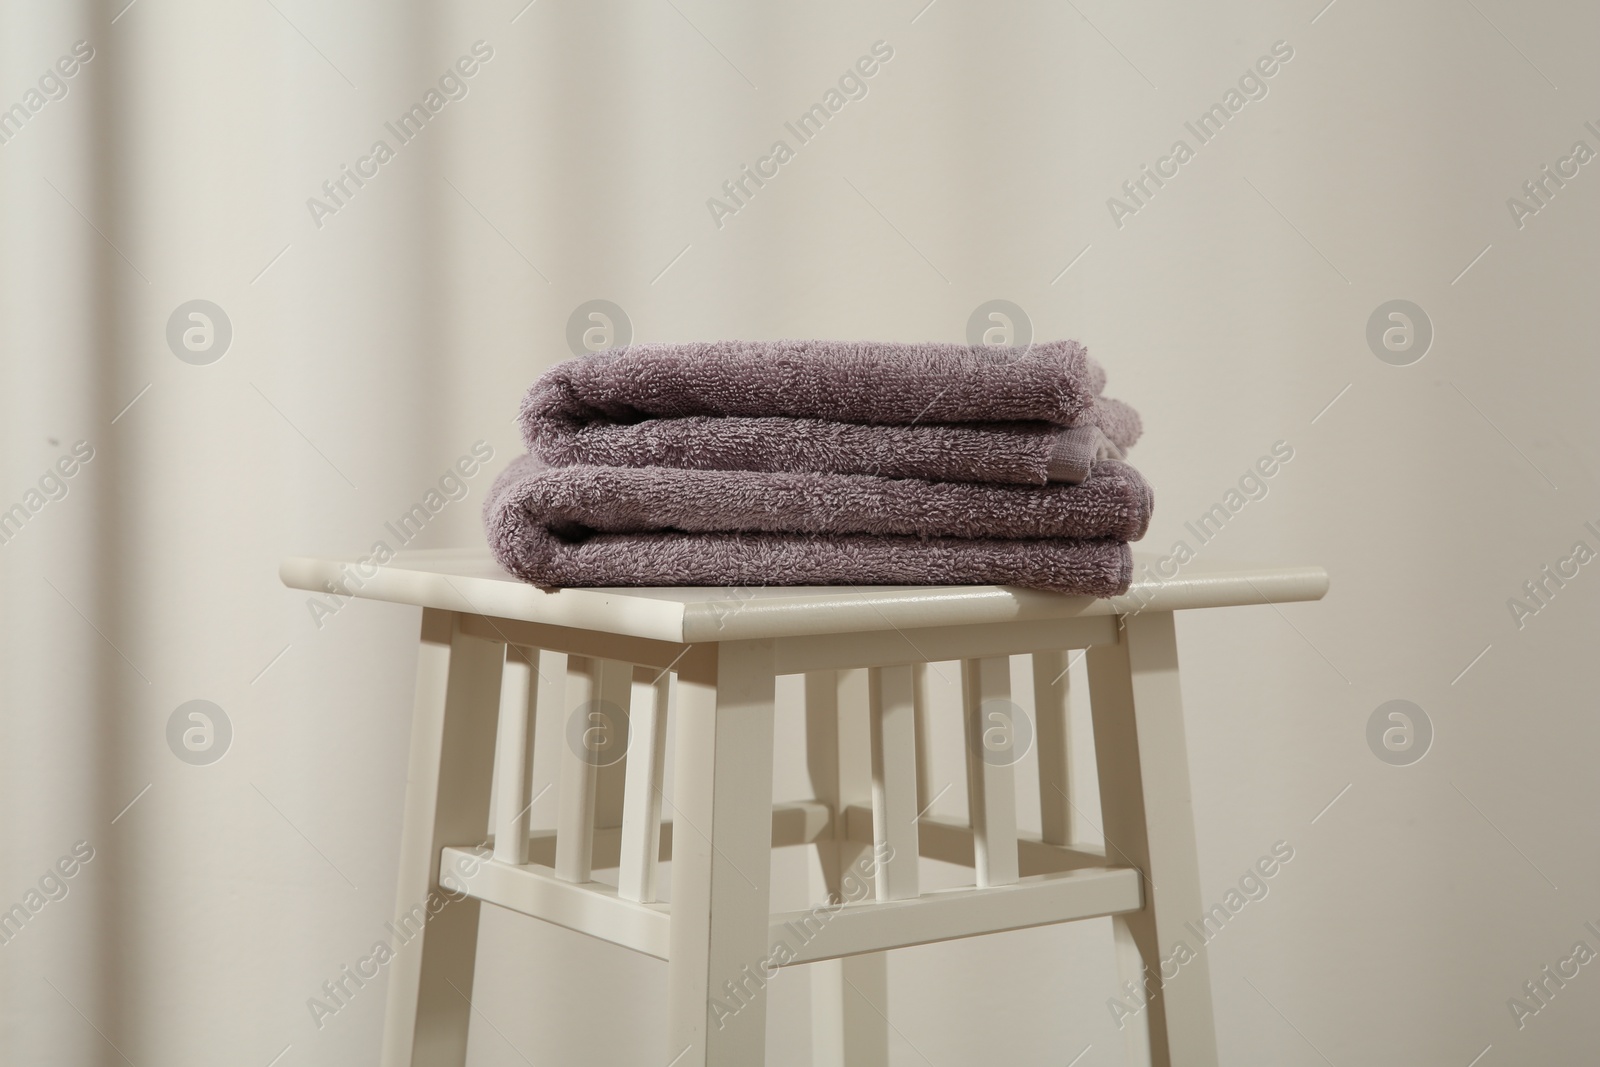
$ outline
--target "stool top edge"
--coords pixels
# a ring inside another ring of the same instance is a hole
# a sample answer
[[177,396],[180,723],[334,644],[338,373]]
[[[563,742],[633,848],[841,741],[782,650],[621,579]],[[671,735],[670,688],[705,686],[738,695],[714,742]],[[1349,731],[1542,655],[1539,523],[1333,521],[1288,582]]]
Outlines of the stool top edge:
[[1243,566],[1209,561],[1192,563],[1170,578],[1160,577],[1148,566],[1154,558],[1135,553],[1135,581],[1127,594],[1114,598],[1074,597],[1004,586],[901,586],[709,588],[609,588],[542,590],[514,578],[499,567],[485,548],[406,551],[381,566],[354,558],[290,557],[280,565],[280,578],[287,587],[387,602],[686,643],[1040,619],[1083,617],[1318,600],[1328,591],[1328,572],[1317,566]]

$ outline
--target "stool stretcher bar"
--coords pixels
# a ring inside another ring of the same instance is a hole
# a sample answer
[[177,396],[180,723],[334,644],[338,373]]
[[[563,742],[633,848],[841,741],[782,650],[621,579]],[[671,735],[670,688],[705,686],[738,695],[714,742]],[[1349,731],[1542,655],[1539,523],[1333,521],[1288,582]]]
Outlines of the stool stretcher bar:
[[[1092,850],[1045,844],[1035,835],[1019,835],[1022,878],[1004,887],[946,889],[898,900],[840,900],[769,917],[769,946],[788,946],[771,959],[772,966],[786,966],[990,933],[1134,912],[1143,908],[1141,877],[1136,869],[1109,865]],[[533,862],[519,865],[497,861],[495,845],[443,848],[440,863],[440,885],[447,890],[525,914],[664,960],[669,959],[670,904],[633,902],[603,882],[574,883],[559,877],[548,861],[554,857],[554,833],[543,831],[530,835],[527,851]],[[826,805],[811,801],[773,807],[773,847],[813,845],[834,836],[834,821]],[[941,818],[919,819],[923,856],[972,866],[972,829]],[[596,870],[618,866],[621,850],[622,829],[615,827],[596,830],[592,857]],[[872,809],[852,805],[844,820],[845,839],[873,842]],[[660,860],[671,857],[672,822],[661,821]]]

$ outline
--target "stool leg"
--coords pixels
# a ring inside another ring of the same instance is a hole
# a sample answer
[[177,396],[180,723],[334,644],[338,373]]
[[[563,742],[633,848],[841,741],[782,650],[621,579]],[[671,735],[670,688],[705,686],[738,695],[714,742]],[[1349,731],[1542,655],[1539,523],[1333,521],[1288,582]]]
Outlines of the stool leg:
[[[812,894],[813,900],[843,896],[843,873],[853,869],[858,879],[871,880],[873,869],[869,847],[847,838],[844,812],[851,806],[864,807],[871,802],[871,769],[863,754],[868,750],[869,734],[865,700],[841,710],[840,691],[843,679],[839,672],[826,671],[805,675],[806,755],[813,795],[835,811],[834,840],[817,844],[822,881]],[[873,953],[808,964],[810,978],[813,1064],[818,1067],[887,1067],[889,1030],[883,1013],[887,1008],[887,953]],[[860,682],[864,673],[857,671],[851,681]]]
[[680,670],[676,734],[668,1008],[669,1030],[666,1062],[678,1067],[750,1067],[764,1062],[766,983],[776,973],[766,962],[770,905],[771,822],[775,680],[771,640],[721,642],[715,657]]
[[490,782],[505,645],[459,633],[455,613],[424,609],[402,836],[394,929],[407,937],[389,965],[389,991],[381,1062],[384,1067],[460,1067],[465,1063],[479,914],[477,899],[447,899],[438,888],[438,859],[444,846],[483,842],[488,824]]
[[[1129,990],[1136,992],[1140,1000],[1147,995],[1144,991],[1147,985],[1144,958],[1140,949],[1139,936],[1128,916],[1118,915],[1113,917],[1113,940],[1117,971],[1118,997],[1125,1008],[1137,1010],[1138,999],[1130,995]],[[1130,1067],[1152,1067],[1151,1032],[1152,1028],[1148,1014],[1139,1013],[1132,1016],[1119,1016],[1118,1023],[1124,1035],[1125,1062]]]
[[[1125,617],[1118,644],[1093,646],[1088,653],[1091,704],[1108,860],[1136,865],[1146,875],[1144,909],[1118,918],[1119,957],[1126,960],[1122,981],[1133,981],[1138,997],[1119,994],[1132,1008],[1145,996],[1142,986],[1156,990],[1137,1019],[1122,1018],[1131,1063],[1156,1067],[1217,1067],[1217,1058],[1208,967],[1203,946],[1196,945],[1183,924],[1203,911],[1172,612],[1147,612]],[[1182,940],[1197,957],[1184,962],[1173,980],[1161,988],[1161,960]],[[1145,1025],[1148,1029],[1148,1057],[1143,1055]]]
[[813,1023],[812,1067],[888,1067],[889,1055],[887,952],[876,952],[810,964]]

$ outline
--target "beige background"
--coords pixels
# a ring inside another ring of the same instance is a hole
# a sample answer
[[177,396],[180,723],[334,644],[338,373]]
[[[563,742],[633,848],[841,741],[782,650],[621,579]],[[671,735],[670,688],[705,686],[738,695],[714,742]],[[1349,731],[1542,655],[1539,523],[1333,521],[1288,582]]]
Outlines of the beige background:
[[[416,612],[357,602],[318,626],[274,572],[284,554],[362,552],[480,438],[509,460],[518,391],[560,357],[571,310],[594,297],[622,304],[639,339],[808,336],[959,340],[971,309],[993,297],[1021,304],[1040,335],[1082,338],[1147,422],[1134,458],[1158,489],[1149,548],[1164,551],[1279,439],[1295,456],[1202,555],[1327,566],[1334,588],[1323,604],[1221,611],[1179,621],[1203,879],[1215,900],[1280,839],[1296,856],[1209,949],[1223,1063],[1448,1066],[1588,1063],[1600,980],[1588,966],[1519,1031],[1506,1002],[1598,924],[1594,696],[1600,567],[1586,567],[1519,631],[1506,602],[1600,523],[1593,331],[1600,179],[1588,165],[1519,230],[1505,202],[1600,120],[1590,4],[1499,0],[1178,4],[909,2],[740,5],[691,0],[319,4],[304,0],[120,0],[0,6],[0,107],[10,107],[76,39],[93,42],[94,59],[0,151],[0,508],[17,501],[76,440],[96,457],[0,551],[0,907],[10,907],[78,840],[95,856],[0,954],[0,1061],[19,1064],[373,1064],[384,992],[370,985],[318,1030],[305,1001],[384,932],[396,855]],[[1107,928],[1092,924],[898,953],[891,964],[895,1064],[1118,1064]],[[559,930],[490,917],[472,1064],[657,1064],[664,967]],[[704,203],[879,39],[895,51],[869,88],[719,230]],[[304,204],[480,38],[495,52],[457,100],[320,229]],[[1295,57],[1121,229],[1105,204],[1279,40]],[[1379,362],[1363,336],[1374,308],[1399,297],[1425,308],[1437,335],[1424,360],[1402,368]],[[1364,738],[1374,708],[1401,697],[1425,709],[1436,737],[1421,763],[1386,766]],[[220,362],[192,367],[166,348],[168,315],[197,297],[225,308],[234,338]],[[168,716],[194,698],[224,707],[234,738],[220,763],[190,767],[166,746]],[[772,1063],[806,1063],[806,983],[797,970],[772,986]],[[426,547],[475,542],[484,475],[418,539]],[[780,729],[780,791],[803,794],[792,706]]]

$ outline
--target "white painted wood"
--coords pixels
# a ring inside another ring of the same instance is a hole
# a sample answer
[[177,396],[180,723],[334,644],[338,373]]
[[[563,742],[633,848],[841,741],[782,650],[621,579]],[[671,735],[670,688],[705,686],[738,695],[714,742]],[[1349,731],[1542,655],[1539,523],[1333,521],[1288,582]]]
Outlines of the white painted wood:
[[[1134,583],[1125,596],[1100,600],[998,586],[895,587],[769,587],[750,590],[738,613],[727,612],[727,589],[566,589],[548,593],[513,578],[498,567],[485,548],[400,552],[352,591],[358,597],[591,630],[612,632],[684,644],[725,640],[1062,618],[1319,599],[1327,591],[1327,573],[1320,567],[1247,568],[1195,559],[1172,579],[1155,578],[1155,555],[1135,552]],[[290,558],[280,565],[280,577],[287,586],[321,592],[329,580],[348,586],[344,576],[354,560]],[[531,646],[554,647],[540,640],[526,640]]]
[[811,1064],[815,1067],[889,1067],[889,1029],[887,1023],[887,954],[876,953],[817,961],[807,969],[811,994]]
[[571,929],[665,961],[669,957],[670,911],[668,905],[639,903],[622,898],[615,889],[601,882],[575,883],[559,878],[552,868],[536,864],[513,866],[495,860],[491,851],[483,848],[445,848],[442,853],[442,882],[450,890]]
[[[395,909],[396,925],[404,923],[418,904],[426,908],[438,893],[438,856],[445,845],[484,841],[488,827],[490,782],[505,645],[459,633],[453,613],[430,609],[423,612]],[[478,925],[478,901],[467,899],[448,903],[423,925],[389,965],[388,1000],[381,1056],[382,1067],[462,1067],[465,1061]]]
[[585,883],[592,878],[592,853],[595,828],[620,826],[633,668],[615,660],[568,656],[567,694],[564,702],[557,830],[556,871],[566,880]]
[[1136,1014],[1130,1016],[1118,1013],[1119,1028],[1124,1036],[1124,1062],[1130,1067],[1152,1067],[1152,1051],[1150,1037],[1150,1021],[1148,1012],[1136,1010],[1137,1001],[1128,996],[1130,989],[1142,998],[1146,977],[1144,960],[1127,915],[1113,916],[1114,951],[1117,965],[1117,998],[1135,1007]]
[[612,658],[599,659],[599,695],[608,723],[606,730],[606,750],[599,754],[600,764],[596,778],[595,820],[598,828],[620,827],[623,820],[627,754],[630,743],[634,666],[630,663]]
[[841,961],[833,961],[827,966],[814,966],[807,971],[811,1001],[809,1021],[811,1044],[809,1062],[815,1067],[845,1067],[844,1007],[847,989],[843,981]]
[[[553,866],[555,831],[536,831],[530,841],[531,862],[520,865],[482,862],[494,857],[490,848],[447,848],[442,851],[441,883],[446,888],[665,960],[668,956],[668,921],[671,907],[660,902],[633,902],[603,882],[572,883],[557,878]],[[773,848],[810,845],[831,840],[832,820],[828,807],[816,802],[794,802],[774,806],[772,818]],[[621,848],[621,828],[597,829],[594,854],[596,869],[616,866]],[[672,821],[662,820],[661,859],[671,858]]]
[[715,671],[684,671],[679,676],[676,716],[670,954],[668,974],[668,1043],[662,1061],[680,1067],[749,1067],[763,1062],[767,997],[762,962],[766,957],[769,910],[775,680],[771,641],[731,641],[718,645]]
[[[1145,908],[1126,917],[1127,929],[1153,985],[1160,985],[1161,961],[1179,941],[1193,941],[1184,924],[1203,910],[1173,616],[1164,612],[1147,612],[1126,618],[1121,643],[1092,648],[1088,654],[1089,683],[1107,854],[1140,869],[1147,876]],[[1151,1067],[1218,1067],[1207,955],[1192,944],[1197,953],[1154,998],[1147,1009]]]
[[495,843],[495,858],[506,863],[526,863],[530,825],[531,787],[534,736],[539,692],[537,673],[539,650],[512,645],[507,652],[499,710],[496,748]]
[[977,886],[981,888],[1013,884],[1019,878],[1014,769],[1009,759],[1016,732],[1010,709],[1010,665],[1007,656],[962,660],[963,711],[965,720],[970,822],[974,835]]
[[624,899],[648,903],[657,900],[658,862],[661,837],[661,812],[666,744],[666,731],[671,673],[653,668],[637,667],[633,676],[633,697],[622,826],[618,892]]
[[[1094,867],[1121,866],[1126,865],[1114,857],[1109,862],[1102,846],[1083,844],[1064,846],[1044,842],[1037,833],[1018,831],[1018,862],[1020,877]],[[919,848],[921,857],[970,868],[975,866],[973,830],[964,821],[925,814],[919,822]],[[873,814],[870,808],[851,805],[844,814],[845,830],[851,840],[869,844],[873,839]]]
[[[488,855],[486,824],[505,642],[540,646],[544,693],[528,698],[549,725],[600,693],[627,704],[634,663],[679,670],[685,705],[677,716],[676,822],[627,804],[627,759],[599,769],[563,738],[555,839],[499,822],[526,816],[532,715],[518,716],[517,667],[505,694],[496,841],[503,857],[536,863],[487,862],[494,893],[603,936],[643,924],[625,937],[659,955],[662,906],[651,903],[650,870],[671,847],[674,905],[668,936],[671,1042],[666,1061],[698,1066],[760,1063],[764,1030],[769,848],[780,842],[821,842],[821,886],[840,896],[915,893],[894,868],[874,872],[869,842],[895,840],[893,813],[909,805],[921,812],[936,795],[917,718],[924,660],[960,659],[971,808],[968,827],[925,815],[909,854],[973,864],[977,889],[846,906],[809,945],[815,1003],[814,1062],[879,1067],[888,1063],[885,948],[1063,919],[1089,907],[1087,886],[1114,886],[1144,873],[1143,901],[1115,924],[1125,980],[1142,981],[1202,906],[1171,612],[1175,609],[1318,599],[1328,586],[1321,568],[1242,569],[1199,562],[1168,582],[1141,578],[1126,597],[1094,601],[999,587],[762,589],[728,616],[725,589],[536,590],[505,576],[478,551],[405,553],[362,584],[356,595],[425,606],[397,912],[406,915],[437,886],[440,849]],[[463,1063],[478,909],[476,896],[453,903],[426,925],[421,944],[392,961],[383,1064]],[[1136,1067],[1215,1067],[1209,979],[1203,955],[1186,964],[1143,1013],[1149,1033],[1129,1038]],[[1032,653],[1041,782],[1041,835],[1017,834],[1013,771],[1004,758],[983,760],[984,733],[996,725],[983,702],[1009,697],[1008,655]],[[808,756],[821,803],[770,815],[773,675],[836,670],[834,707],[808,683]],[[1064,649],[1086,647],[1109,865],[1092,846],[1072,845],[1070,788]],[[336,560],[288,560],[280,571],[287,584],[318,590],[345,565]],[[659,781],[660,708],[652,710],[650,730],[632,775]],[[632,901],[591,881],[596,859],[617,863]],[[873,668],[878,715],[869,709],[863,670]],[[1072,890],[1037,878],[1062,872],[1080,880]],[[876,806],[870,757],[881,752]],[[837,705],[839,687],[860,696]]]
[[693,646],[595,630],[580,630],[528,621],[477,616],[462,616],[463,630],[478,636],[569,654],[621,661],[631,664],[651,666],[660,670],[675,669],[688,657],[711,654],[709,646]]
[[908,666],[870,668],[869,673],[869,712],[871,728],[872,799],[876,869],[876,896],[879,901],[914,899],[920,892],[916,781],[915,706],[912,668]]
[[[858,846],[853,839],[840,841],[841,868],[833,900],[872,899],[877,871],[871,851],[871,732],[869,708],[869,671],[863,668],[839,671],[839,709],[838,754],[842,796],[863,798],[860,802],[868,806],[867,835]],[[889,1003],[888,954],[872,953],[818,963],[812,971],[834,969],[838,988],[842,1044],[839,1055],[845,1067],[889,1067],[891,1031],[888,1021]]]
[[1115,618],[1099,616],[1084,618],[928,627],[913,631],[848,632],[775,638],[775,669],[778,674],[806,673],[810,671],[912,664],[924,657],[939,660],[982,658],[1065,648],[1077,648],[1116,640],[1117,630]]
[[[831,843],[833,834],[832,811],[826,806],[816,801],[798,801],[775,804],[772,810],[772,844],[774,849]],[[592,869],[597,870],[619,869],[623,831],[621,827],[597,827],[594,835],[592,851]],[[529,837],[529,863],[554,869],[556,830],[534,830]],[[671,818],[662,818],[660,825],[660,842],[658,856],[662,862],[670,860],[673,826]],[[871,846],[871,811],[862,807],[860,816],[863,820],[862,843]]]
[[[812,901],[844,900],[847,886],[853,894],[869,894],[875,873],[871,850],[871,760],[861,758],[870,746],[870,727],[866,710],[866,671],[805,674],[806,750],[808,771],[814,795],[836,813],[854,807],[864,812],[863,836],[854,839],[844,832],[842,821],[835,816],[832,840],[818,845],[819,864],[812,882]],[[820,962],[807,970],[811,985],[812,1061],[814,1067],[888,1067],[889,1031],[885,1016],[887,1009],[887,956],[876,954]]]
[[[592,856],[595,821],[595,786],[598,768],[581,741],[590,726],[582,723],[574,726],[574,717],[580,717],[599,697],[599,661],[589,657],[569,656],[564,700],[556,711],[562,722],[562,744],[559,754],[558,807],[555,869],[559,877],[569,882],[584,883],[592,879]],[[602,722],[597,728],[606,729]]]
[[[845,797],[840,765],[840,674],[831,670],[805,674],[803,681],[803,697],[806,726],[806,766],[813,796],[832,811],[841,812],[851,803],[870,802],[870,792]],[[836,823],[828,840],[817,843],[818,866],[811,883],[812,897],[820,899],[837,890],[841,846],[835,842],[835,836],[847,847],[851,847],[841,826]]]
[[807,963],[848,954],[872,952],[1137,910],[1141,906],[1140,873],[1130,868],[1086,869],[1032,877],[1006,886],[987,888],[969,887],[928,892],[913,900],[849,904],[831,911],[815,909],[773,915],[767,938],[769,943],[785,942],[795,953],[791,963]]
[[[923,895],[927,909],[879,909],[864,900],[773,915],[769,921],[768,948],[781,940],[796,951],[795,963],[830,959],[856,952],[876,953],[893,948],[1137,910],[1141,905],[1139,873],[1132,868],[1093,868],[1025,878],[1015,885],[988,892],[971,889],[940,890]],[[490,848],[446,848],[442,852],[440,881],[444,887],[662,959],[669,959],[669,906],[628,901],[604,883],[573,884],[559,879],[551,868],[536,864],[514,866],[496,861]]]
[[1038,762],[1042,841],[1065,846],[1073,842],[1073,804],[1070,775],[1071,757],[1071,737],[1069,707],[1069,654],[1064,649],[1033,653],[1031,662],[1035,741]]
[[[773,805],[772,833],[772,847],[777,848],[825,844],[835,836],[834,814],[831,806],[813,800],[781,803]],[[670,834],[670,824],[664,819],[665,832]]]
[[928,811],[939,791],[930,785],[933,776],[931,756],[932,735],[930,693],[937,679],[937,666],[930,662],[912,664],[913,680],[913,699],[915,707],[915,759],[917,810],[919,814]]
[[538,696],[539,707],[544,710],[535,720],[535,752],[540,755],[536,770],[545,776],[532,782],[533,805],[530,811],[530,826],[551,827],[548,858],[534,861],[554,866],[554,829],[559,823],[561,753],[566,746],[565,731],[568,665],[570,657],[567,653],[541,648],[539,653]]

